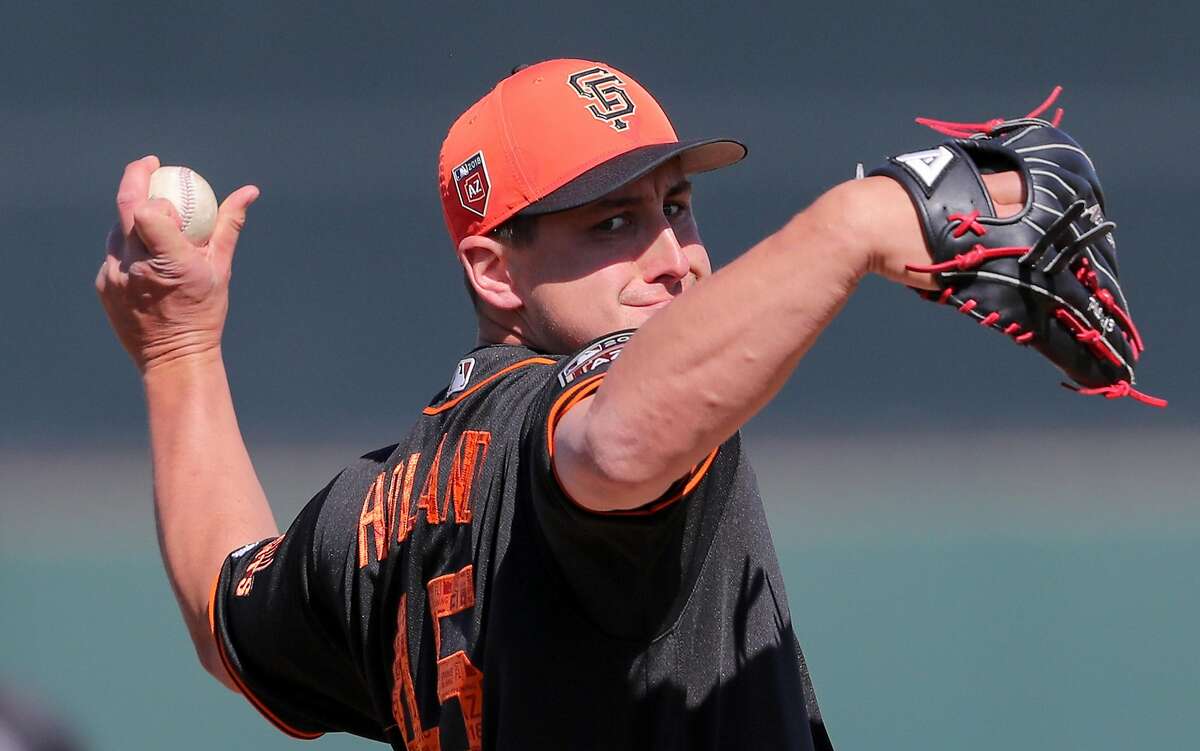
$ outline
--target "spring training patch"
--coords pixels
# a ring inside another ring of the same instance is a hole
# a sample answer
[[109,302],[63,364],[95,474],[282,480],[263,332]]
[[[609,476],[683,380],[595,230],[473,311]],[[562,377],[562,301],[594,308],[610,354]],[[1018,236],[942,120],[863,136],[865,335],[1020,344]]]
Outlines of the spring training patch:
[[560,386],[565,387],[576,379],[593,371],[599,367],[617,359],[626,343],[632,338],[632,333],[622,333],[612,335],[593,343],[569,361],[558,374],[558,379]]
[[463,208],[477,215],[482,218],[486,217],[488,201],[490,190],[490,182],[482,151],[478,151],[452,170],[452,175],[460,202]]

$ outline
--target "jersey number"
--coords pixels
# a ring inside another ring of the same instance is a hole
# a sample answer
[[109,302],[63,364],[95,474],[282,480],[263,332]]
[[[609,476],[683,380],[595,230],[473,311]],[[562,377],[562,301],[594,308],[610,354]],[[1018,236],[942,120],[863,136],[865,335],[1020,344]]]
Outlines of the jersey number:
[[[482,674],[471,662],[464,650],[458,650],[445,657],[441,657],[441,622],[443,618],[472,608],[474,604],[473,566],[469,565],[457,572],[433,578],[426,586],[428,607],[432,620],[437,658],[437,692],[439,703],[444,704],[451,698],[457,698],[471,751],[479,751],[482,745]],[[407,595],[401,595],[394,648],[392,710],[399,732],[408,751],[440,751],[439,727],[424,729],[421,723],[409,658],[408,641]]]

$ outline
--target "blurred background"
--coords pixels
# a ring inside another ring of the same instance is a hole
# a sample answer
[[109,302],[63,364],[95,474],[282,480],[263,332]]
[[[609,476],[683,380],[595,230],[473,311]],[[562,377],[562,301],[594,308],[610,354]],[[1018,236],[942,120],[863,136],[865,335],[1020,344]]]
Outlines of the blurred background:
[[[584,4],[178,2],[7,4],[0,56],[0,234],[9,278],[0,305],[0,681],[65,716],[92,748],[296,748],[204,673],[194,659],[155,549],[142,399],[135,372],[112,336],[92,290],[123,164],[146,153],[198,169],[222,196],[245,182],[262,187],[238,253],[225,352],[243,429],[282,524],[350,458],[398,439],[473,340],[473,321],[443,228],[436,189],[436,154],[449,123],[514,65],[562,55],[602,59],[637,76],[670,111],[681,135],[734,135],[751,146],[745,163],[696,180],[697,217],[714,261],[726,263],[863,163],[939,140],[911,123],[914,115],[973,120],[1025,113],[1062,83],[1065,125],[1097,162],[1117,229],[1125,288],[1148,346],[1138,385],[1172,401],[1167,411],[1067,393],[1049,363],[879,280],[867,280],[773,404],[746,429],[787,580],[794,616],[832,736],[839,748],[1184,747],[1194,744],[1193,709],[1200,692],[1195,572],[1200,562],[1200,443],[1194,284],[1200,273],[1190,231],[1196,182],[1188,145],[1200,113],[1199,62],[1190,36],[1200,21],[1200,5],[1162,2],[1010,2],[981,8],[960,3]],[[315,742],[321,748],[357,748],[367,743],[340,735]]]

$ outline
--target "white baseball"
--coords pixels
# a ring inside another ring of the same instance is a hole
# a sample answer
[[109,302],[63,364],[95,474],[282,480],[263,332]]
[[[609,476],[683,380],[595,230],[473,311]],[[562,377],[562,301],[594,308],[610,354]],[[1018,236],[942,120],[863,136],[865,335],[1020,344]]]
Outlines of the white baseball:
[[215,226],[217,211],[217,201],[212,189],[203,177],[189,168],[181,166],[163,166],[154,171],[150,177],[149,198],[165,198],[175,206],[181,221],[181,230],[193,245],[203,245],[209,240]]

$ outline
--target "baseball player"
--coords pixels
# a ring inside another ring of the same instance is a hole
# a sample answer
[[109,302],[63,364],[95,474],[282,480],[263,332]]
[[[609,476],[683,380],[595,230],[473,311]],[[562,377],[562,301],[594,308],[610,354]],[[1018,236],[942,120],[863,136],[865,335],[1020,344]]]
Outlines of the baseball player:
[[[632,77],[603,62],[559,58],[527,67],[504,79],[453,123],[440,153],[439,180],[445,223],[478,317],[478,339],[398,443],[366,454],[334,477],[280,534],[238,431],[220,350],[233,251],[258,189],[244,186],[225,199],[208,246],[193,248],[180,233],[168,202],[144,198],[154,156],[130,163],[118,189],[119,214],[96,285],[113,326],[141,373],[148,403],[157,517],[167,570],[203,665],[283,731],[302,739],[342,730],[406,749],[830,749],[802,653],[756,485],[737,431],[771,399],[865,274],[872,272],[927,291],[947,288],[929,265],[928,225],[948,223],[916,203],[901,175],[879,175],[838,185],[725,268],[713,272],[694,216],[692,175],[738,163],[747,149],[728,139],[680,140],[660,106]],[[981,197],[975,227],[1029,210],[1019,169],[974,171]],[[928,159],[909,177],[953,169]]]

